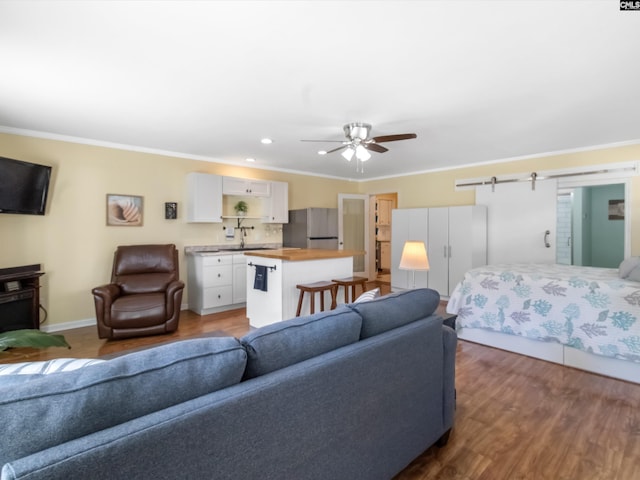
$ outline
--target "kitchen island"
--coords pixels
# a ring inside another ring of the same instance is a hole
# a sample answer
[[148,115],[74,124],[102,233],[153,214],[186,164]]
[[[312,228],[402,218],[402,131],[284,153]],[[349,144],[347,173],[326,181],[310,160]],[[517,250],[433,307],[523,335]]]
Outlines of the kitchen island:
[[[361,251],[313,249],[278,249],[271,250],[246,252],[247,260],[247,288],[246,313],[252,327],[260,327],[295,317],[299,294],[296,285],[330,280],[337,278],[353,276],[353,256],[365,254]],[[267,286],[265,291],[254,288],[256,266],[265,266]],[[301,315],[309,315],[310,301],[309,294],[305,294]],[[331,304],[330,294],[325,295],[325,309],[329,309]],[[344,293],[341,289],[338,295],[338,303],[344,302]],[[319,294],[316,294],[316,312],[319,311]]]

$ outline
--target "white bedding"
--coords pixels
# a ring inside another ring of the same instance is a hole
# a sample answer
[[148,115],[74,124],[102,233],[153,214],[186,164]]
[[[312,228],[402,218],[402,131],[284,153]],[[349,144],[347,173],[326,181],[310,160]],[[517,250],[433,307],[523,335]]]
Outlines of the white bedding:
[[470,270],[456,287],[447,305],[447,313],[457,314],[456,328],[480,328],[547,342],[555,342],[598,355],[640,362],[640,282],[630,281],[619,278],[617,269],[610,269],[547,264],[511,264],[507,265],[490,265]]

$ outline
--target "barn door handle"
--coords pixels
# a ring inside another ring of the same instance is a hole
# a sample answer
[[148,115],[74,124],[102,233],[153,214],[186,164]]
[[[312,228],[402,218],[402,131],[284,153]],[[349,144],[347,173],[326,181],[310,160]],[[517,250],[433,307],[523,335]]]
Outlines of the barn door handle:
[[550,232],[551,231],[547,230],[545,231],[544,240],[544,244],[546,248],[550,248],[549,238]]

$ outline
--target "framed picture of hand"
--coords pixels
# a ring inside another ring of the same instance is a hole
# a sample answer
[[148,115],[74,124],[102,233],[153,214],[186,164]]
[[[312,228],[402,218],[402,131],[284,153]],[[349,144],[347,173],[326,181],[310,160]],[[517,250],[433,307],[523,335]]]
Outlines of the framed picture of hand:
[[107,226],[143,226],[143,197],[134,195],[107,194],[106,211],[106,218]]

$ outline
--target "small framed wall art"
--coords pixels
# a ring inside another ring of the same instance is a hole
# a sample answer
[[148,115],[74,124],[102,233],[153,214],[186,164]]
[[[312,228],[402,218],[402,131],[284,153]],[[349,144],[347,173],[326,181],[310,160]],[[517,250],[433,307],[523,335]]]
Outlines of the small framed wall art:
[[107,226],[143,226],[143,197],[134,195],[107,194]]
[[178,207],[177,202],[166,202],[165,205],[165,219],[177,219],[177,209]]
[[625,220],[625,203],[623,199],[618,200],[608,200],[608,220]]

